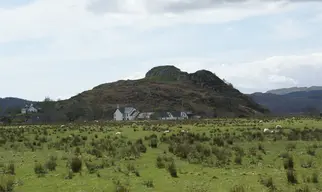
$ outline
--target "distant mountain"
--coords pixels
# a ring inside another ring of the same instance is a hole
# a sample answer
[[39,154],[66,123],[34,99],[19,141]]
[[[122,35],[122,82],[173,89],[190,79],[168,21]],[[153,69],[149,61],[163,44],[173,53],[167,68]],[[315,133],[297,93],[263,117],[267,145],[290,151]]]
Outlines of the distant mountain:
[[194,73],[190,73],[184,72],[174,66],[167,65],[153,68],[147,72],[145,78],[137,80],[122,80],[115,82],[103,84],[75,96],[67,100],[56,102],[56,107],[60,114],[65,114],[70,119],[98,119],[102,118],[111,119],[118,103],[121,106],[132,106],[141,111],[149,112],[152,111],[178,111],[182,110],[191,111],[207,117],[220,116],[230,117],[261,115],[269,112],[268,110],[257,104],[250,98],[228,84],[211,72],[206,70],[200,70]]
[[8,97],[6,98],[0,98],[0,115],[2,115],[9,109],[16,109],[24,107],[27,104],[33,103],[30,101],[18,98]]
[[[308,88],[303,91],[299,91],[282,94],[279,92],[281,94],[265,93],[254,93],[249,95],[254,101],[266,107],[274,114],[282,115],[287,114],[297,114],[301,113],[322,112],[322,90],[311,90]],[[319,87],[313,87],[314,89]],[[288,90],[291,91],[291,89]]]
[[270,93],[280,95],[288,94],[289,93],[305,91],[306,92],[311,91],[322,90],[322,86],[312,86],[310,87],[296,87],[286,88],[271,90],[266,92],[266,93]]

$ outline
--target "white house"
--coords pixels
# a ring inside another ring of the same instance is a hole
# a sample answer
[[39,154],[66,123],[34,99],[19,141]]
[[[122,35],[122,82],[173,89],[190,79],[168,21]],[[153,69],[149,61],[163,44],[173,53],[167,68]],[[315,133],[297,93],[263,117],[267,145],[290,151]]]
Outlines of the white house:
[[186,112],[181,112],[175,111],[177,112],[162,112],[158,114],[160,115],[159,118],[161,120],[181,120],[188,119],[188,116]]
[[113,119],[117,121],[129,120],[133,120],[138,116],[140,112],[136,109],[132,107],[127,107],[119,108],[119,105],[114,113],[114,115]]
[[22,107],[21,112],[22,114],[31,113],[37,113],[38,111],[33,105],[33,104],[28,105],[30,106],[26,105],[23,109]]

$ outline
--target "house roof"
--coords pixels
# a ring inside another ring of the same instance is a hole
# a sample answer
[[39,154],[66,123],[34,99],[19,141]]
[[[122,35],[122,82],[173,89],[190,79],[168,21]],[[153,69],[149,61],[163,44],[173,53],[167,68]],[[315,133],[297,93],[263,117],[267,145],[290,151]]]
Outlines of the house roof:
[[175,112],[171,112],[172,116],[175,117],[181,117],[181,112],[177,111],[173,111]]
[[164,118],[165,117],[169,117],[168,112],[164,111],[160,111],[155,113],[157,117]]
[[126,114],[131,113],[131,116],[135,111],[136,109],[132,107],[123,107],[119,108],[119,109],[121,113]]
[[153,114],[155,113],[153,112],[143,112],[139,114],[138,117],[139,118],[144,118],[152,115]]

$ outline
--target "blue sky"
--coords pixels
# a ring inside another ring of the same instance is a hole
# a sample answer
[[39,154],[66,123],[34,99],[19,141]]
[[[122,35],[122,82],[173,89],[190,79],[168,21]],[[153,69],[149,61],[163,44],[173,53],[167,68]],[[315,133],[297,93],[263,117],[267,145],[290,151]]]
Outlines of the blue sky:
[[228,0],[219,4],[217,0],[108,0],[0,0],[0,80],[1,84],[0,97],[11,96],[34,100],[42,100],[48,96],[54,99],[64,99],[103,83],[124,79],[134,79],[143,77],[148,70],[155,66],[169,64],[175,65],[183,71],[194,72],[200,69],[206,69],[227,80],[241,91],[247,93],[285,87],[321,85],[322,77],[322,17],[322,4],[317,1],[268,1],[252,0],[237,2]]

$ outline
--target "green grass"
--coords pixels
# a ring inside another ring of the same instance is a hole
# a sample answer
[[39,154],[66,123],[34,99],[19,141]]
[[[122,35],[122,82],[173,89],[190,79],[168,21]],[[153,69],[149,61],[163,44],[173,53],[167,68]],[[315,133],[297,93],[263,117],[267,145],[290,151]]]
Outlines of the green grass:
[[[71,124],[62,128],[58,125],[28,126],[20,127],[16,126],[0,127],[0,168],[1,172],[0,187],[7,184],[12,176],[14,180],[14,191],[20,192],[55,191],[103,191],[110,192],[116,191],[117,186],[123,186],[132,192],[150,191],[161,192],[192,191],[196,192],[217,191],[300,191],[307,187],[311,191],[322,191],[322,186],[319,179],[321,175],[319,171],[322,165],[322,121],[311,119],[286,119],[261,123],[257,120],[235,119],[215,119],[196,122],[137,122],[132,124],[102,123],[83,125]],[[281,158],[287,154],[293,157],[297,184],[288,184],[284,162],[288,158]],[[82,168],[80,173],[73,173],[73,178],[67,179],[70,171],[68,162],[76,156],[82,160]],[[263,128],[275,128],[277,124],[282,125],[282,132],[270,134],[263,134]],[[50,156],[57,157],[55,170],[46,170],[46,162],[50,160]],[[172,162],[170,158],[173,158],[178,178],[172,177],[167,168]],[[158,148],[151,148],[149,138],[154,133],[158,139]],[[241,164],[236,164],[235,160],[239,153],[235,152],[238,148],[244,151]],[[44,165],[44,174],[36,174],[34,169],[36,164]],[[140,152],[140,145],[135,142],[141,138],[146,149],[146,153]],[[158,168],[156,164],[159,155],[166,168]],[[10,175],[8,165],[13,162],[15,175]],[[170,145],[174,148],[174,153],[168,151]],[[164,134],[163,131],[168,129],[172,132]],[[190,132],[181,134],[181,129]],[[80,154],[75,150],[78,146]],[[93,168],[87,168],[86,163]],[[123,134],[115,135],[119,131]],[[80,141],[76,142],[79,135]],[[161,138],[166,139],[162,143]],[[167,161],[162,158],[167,157]]]

